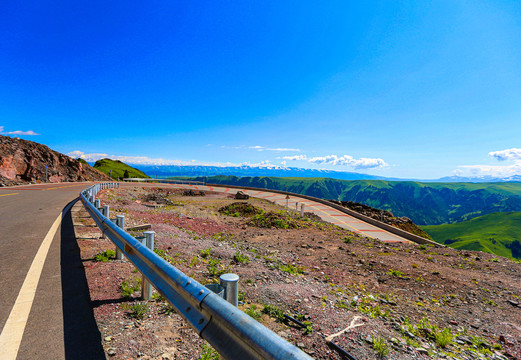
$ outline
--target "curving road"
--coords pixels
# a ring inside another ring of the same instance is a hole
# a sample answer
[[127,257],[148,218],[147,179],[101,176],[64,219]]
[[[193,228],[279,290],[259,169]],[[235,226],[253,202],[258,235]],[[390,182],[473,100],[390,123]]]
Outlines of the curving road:
[[[5,360],[46,358],[53,359],[104,359],[105,355],[101,343],[100,333],[94,320],[85,276],[72,222],[71,209],[80,191],[87,187],[90,183],[67,183],[23,186],[0,188],[0,310],[0,357]],[[307,212],[312,212],[327,221],[346,229],[387,242],[408,242],[408,240],[364,222],[323,204],[296,196],[290,196],[288,200],[285,195],[263,190],[241,190],[251,196],[267,200],[298,210],[303,203]],[[124,187],[142,186],[155,187],[159,186],[236,194],[239,189],[218,186],[200,186],[179,184],[125,183]]]
[[59,184],[34,185],[0,188],[0,359],[105,359],[98,329],[93,317],[84,273],[73,229],[70,209],[81,190],[87,187],[88,183],[63,183]]
[[[264,199],[274,202],[282,206],[286,206],[291,209],[300,211],[301,204],[304,204],[305,212],[312,212],[326,221],[348,230],[389,243],[398,242],[405,242],[410,243],[410,241],[398,235],[394,234],[358,219],[324,204],[300,197],[291,195],[287,200],[286,195],[272,192],[268,190],[249,190],[245,189],[229,188],[225,186],[209,186],[199,185],[177,184],[153,183],[139,183],[139,186],[163,186],[186,189],[221,192],[233,194],[240,190],[253,197]],[[137,186],[136,183],[127,183],[122,186]]]

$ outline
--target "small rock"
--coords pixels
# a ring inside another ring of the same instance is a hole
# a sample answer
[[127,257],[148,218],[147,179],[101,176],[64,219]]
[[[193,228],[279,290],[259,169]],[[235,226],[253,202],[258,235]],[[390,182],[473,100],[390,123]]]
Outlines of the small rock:
[[110,348],[107,350],[107,354],[110,356],[112,356],[116,355],[116,350],[114,348]]
[[373,343],[373,338],[371,336],[367,336],[364,338],[364,342],[365,341],[370,344],[372,345]]
[[303,348],[305,347],[305,344],[301,342],[298,342],[296,345],[298,346],[296,347]]
[[420,348],[415,348],[416,351],[424,355],[429,355],[428,350],[422,347],[418,347]]
[[449,320],[449,324],[456,326],[458,326],[458,322],[457,322],[453,320]]
[[108,342],[112,340],[112,337],[110,336],[108,336],[103,339]]

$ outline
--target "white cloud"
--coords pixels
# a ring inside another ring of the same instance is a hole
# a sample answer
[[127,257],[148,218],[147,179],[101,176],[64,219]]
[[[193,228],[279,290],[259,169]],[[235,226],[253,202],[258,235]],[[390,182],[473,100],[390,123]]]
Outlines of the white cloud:
[[33,131],[34,130],[23,131],[19,130],[7,132],[4,132],[5,127],[4,126],[0,126],[0,134],[11,135],[29,135],[31,136],[40,135],[40,134]]
[[513,164],[504,166],[494,165],[464,165],[459,167],[458,172],[458,176],[470,175],[473,176],[489,176],[501,178],[505,178],[516,175],[521,175],[521,161],[517,161]]
[[298,161],[307,160],[307,156],[305,155],[294,155],[292,156],[283,156],[282,158],[286,160],[294,161]]
[[250,146],[249,149],[251,149],[259,151],[266,151],[285,152],[298,152],[302,151],[300,149],[288,148],[267,148],[262,146],[256,145],[258,146]]
[[355,169],[360,169],[379,168],[383,167],[387,165],[383,159],[377,158],[364,158],[356,159],[351,156],[347,155],[340,156],[334,155],[330,155],[322,157],[314,157],[307,160],[312,163],[319,164],[326,164],[336,166],[347,166],[352,167]]
[[512,148],[504,150],[489,152],[488,155],[493,158],[499,161],[505,161],[510,160],[514,162],[509,165],[462,165],[452,172],[458,176],[488,176],[500,178],[507,178],[516,175],[521,175],[521,149],[517,148]]
[[128,164],[143,165],[195,165],[206,166],[229,167],[237,167],[244,166],[274,168],[280,168],[280,166],[271,164],[269,160],[265,160],[258,163],[251,163],[247,162],[239,163],[224,162],[226,163],[216,162],[204,162],[193,160],[189,161],[173,160],[158,158],[151,158],[143,156],[134,156],[114,155],[103,153],[93,153],[87,154],[81,151],[76,150],[65,154],[71,157],[84,159],[88,162],[93,162],[105,158],[109,158],[113,160],[119,160]]
[[93,153],[87,154],[83,152],[77,150],[67,153],[68,156],[75,158],[80,158],[85,160],[89,162],[94,162],[101,159],[105,158],[109,158],[115,160],[119,160],[123,162],[131,164],[150,165],[189,165],[193,164],[193,161],[170,160],[159,158],[151,158],[143,156],[135,156],[113,155],[108,154],[104,153]]
[[521,149],[517,148],[513,148],[504,150],[500,151],[490,152],[489,153],[488,155],[498,160],[498,161],[513,160],[521,160]]

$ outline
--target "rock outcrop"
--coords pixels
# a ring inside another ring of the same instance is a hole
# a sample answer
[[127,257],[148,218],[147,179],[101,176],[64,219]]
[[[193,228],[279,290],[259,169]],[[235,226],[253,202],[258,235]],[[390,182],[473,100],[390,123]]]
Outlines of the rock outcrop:
[[410,219],[406,217],[394,217],[393,213],[389,211],[375,208],[363,204],[350,201],[346,201],[328,200],[331,202],[347,208],[369,217],[375,219],[392,226],[409,232],[416,235],[433,240],[430,236],[420,228]]
[[6,186],[27,183],[39,183],[47,181],[53,183],[83,181],[111,181],[110,177],[93,168],[87,164],[60,153],[52,150],[44,145],[30,141],[0,135],[0,186]]

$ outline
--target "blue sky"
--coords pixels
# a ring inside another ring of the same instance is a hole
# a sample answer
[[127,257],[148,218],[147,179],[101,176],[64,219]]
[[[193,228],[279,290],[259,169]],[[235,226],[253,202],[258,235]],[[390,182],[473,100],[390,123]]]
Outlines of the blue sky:
[[0,133],[43,143],[58,151],[91,159],[106,155],[133,162],[215,164],[263,164],[353,171],[394,177],[427,179],[453,175],[521,175],[521,2],[517,1],[291,1],[180,2],[176,1],[93,1],[87,2],[43,1],[0,3]]

